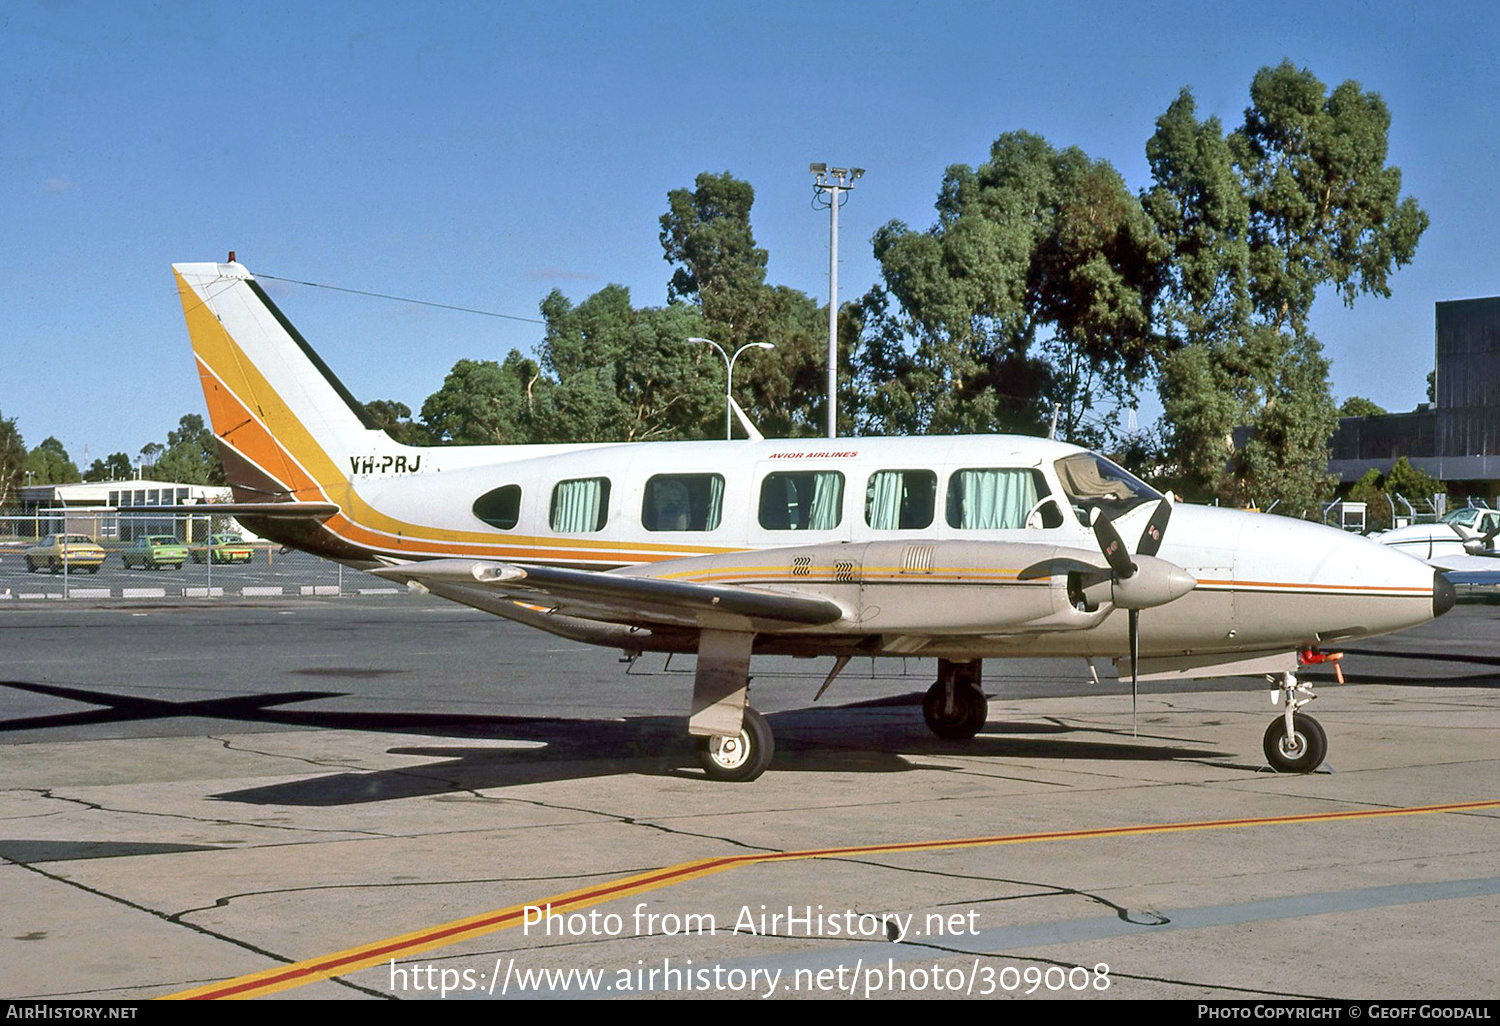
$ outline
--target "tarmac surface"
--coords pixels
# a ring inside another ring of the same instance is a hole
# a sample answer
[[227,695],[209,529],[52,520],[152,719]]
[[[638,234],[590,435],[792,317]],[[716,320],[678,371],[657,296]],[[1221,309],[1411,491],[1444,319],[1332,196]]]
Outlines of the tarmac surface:
[[1260,740],[1275,711],[1261,680],[1238,679],[1191,691],[1144,686],[1135,737],[1128,694],[1113,678],[1091,685],[1083,663],[988,663],[989,724],[973,742],[939,742],[924,729],[919,706],[931,665],[917,659],[854,663],[817,704],[812,703],[830,661],[756,660],[752,700],[776,730],[777,758],[761,780],[741,785],[705,781],[684,732],[692,663],[619,665],[616,652],[575,645],[426,597],[401,594],[307,600],[19,601],[0,603],[0,998],[123,1000],[197,993],[278,998],[805,997],[1494,999],[1500,990],[1500,606],[1464,605],[1424,628],[1351,646],[1342,687],[1321,669],[1315,713],[1330,735],[1329,761],[1318,774],[1282,777],[1266,768]]

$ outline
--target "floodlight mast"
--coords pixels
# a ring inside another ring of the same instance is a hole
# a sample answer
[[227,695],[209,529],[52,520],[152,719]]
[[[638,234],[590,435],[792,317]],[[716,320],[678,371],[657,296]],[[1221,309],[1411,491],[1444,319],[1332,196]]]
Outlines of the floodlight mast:
[[865,172],[863,168],[846,168],[830,167],[821,161],[809,164],[809,170],[814,176],[814,205],[826,205],[830,211],[829,317],[828,370],[828,396],[827,433],[829,438],[837,438],[837,314],[838,213],[840,205],[848,199],[845,195]]

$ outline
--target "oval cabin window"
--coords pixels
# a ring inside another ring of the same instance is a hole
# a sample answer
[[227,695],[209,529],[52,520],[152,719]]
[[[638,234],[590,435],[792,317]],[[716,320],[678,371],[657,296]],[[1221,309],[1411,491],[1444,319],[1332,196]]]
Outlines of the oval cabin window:
[[517,485],[507,485],[487,492],[474,502],[472,510],[476,517],[490,526],[504,530],[509,530],[515,528],[519,520],[521,497],[521,488]]

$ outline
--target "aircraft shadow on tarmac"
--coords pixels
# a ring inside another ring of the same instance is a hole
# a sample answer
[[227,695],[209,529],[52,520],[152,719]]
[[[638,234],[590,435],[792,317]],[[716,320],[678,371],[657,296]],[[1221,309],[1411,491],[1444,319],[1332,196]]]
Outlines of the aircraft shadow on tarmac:
[[[681,718],[644,716],[621,719],[576,719],[458,714],[356,712],[281,708],[288,705],[345,696],[338,692],[277,692],[201,700],[173,701],[113,694],[92,689],[0,680],[3,687],[86,703],[94,709],[0,721],[0,732],[187,717],[305,728],[422,734],[457,742],[389,749],[390,754],[431,758],[432,763],[387,770],[338,773],[213,795],[219,800],[261,805],[334,806],[629,773],[703,779]],[[912,763],[905,755],[1145,761],[1223,759],[1226,753],[1168,743],[1174,739],[1148,735],[1099,741],[1067,736],[1078,733],[1110,733],[1057,721],[989,722],[981,735],[967,742],[942,741],[927,732],[920,713],[921,693],[880,700],[767,714],[778,739],[773,769],[797,772],[879,773],[952,770],[954,766]],[[517,747],[494,747],[499,740],[525,743]],[[484,740],[484,745],[464,746],[464,739]]]

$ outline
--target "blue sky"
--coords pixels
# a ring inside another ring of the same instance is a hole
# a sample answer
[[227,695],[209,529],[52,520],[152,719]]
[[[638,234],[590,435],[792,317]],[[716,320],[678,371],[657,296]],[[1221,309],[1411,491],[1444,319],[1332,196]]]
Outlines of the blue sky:
[[[1023,128],[1112,162],[1136,191],[1149,181],[1143,145],[1180,87],[1192,87],[1201,111],[1238,125],[1256,69],[1288,58],[1332,86],[1350,77],[1382,95],[1393,114],[1390,159],[1433,220],[1413,264],[1392,278],[1393,298],[1364,297],[1351,312],[1328,294],[1314,308],[1314,326],[1333,364],[1334,395],[1362,394],[1398,411],[1423,402],[1432,353],[1434,301],[1500,294],[1495,252],[1500,186],[1500,13],[1483,3],[828,3],[382,2],[264,3],[5,0],[0,22],[0,416],[15,418],[29,446],[56,434],[78,462],[162,440],[183,413],[204,412],[168,265],[223,258],[230,248],[254,272],[531,317],[552,287],[579,301],[611,281],[629,286],[638,305],[663,303],[669,274],[657,238],[666,195],[704,171],[729,171],[756,187],[753,229],[770,255],[769,279],[827,299],[827,215],[811,209],[810,160],[868,168],[841,216],[840,298],[855,298],[878,279],[868,240],[889,219],[925,229],[945,166],[981,163],[998,134]],[[542,326],[269,282],[280,306],[361,399],[395,398],[417,409],[456,360],[534,350]]]

